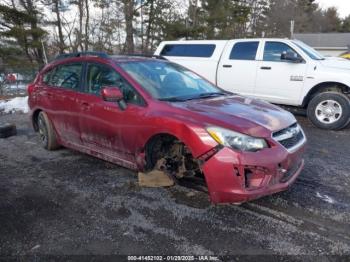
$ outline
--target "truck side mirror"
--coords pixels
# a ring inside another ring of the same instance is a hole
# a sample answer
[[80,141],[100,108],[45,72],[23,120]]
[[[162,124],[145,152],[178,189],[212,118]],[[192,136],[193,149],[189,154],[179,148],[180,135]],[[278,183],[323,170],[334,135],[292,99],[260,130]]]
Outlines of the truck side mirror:
[[294,63],[302,63],[303,61],[303,59],[298,56],[297,53],[293,52],[283,52],[281,55],[281,60],[283,60]]

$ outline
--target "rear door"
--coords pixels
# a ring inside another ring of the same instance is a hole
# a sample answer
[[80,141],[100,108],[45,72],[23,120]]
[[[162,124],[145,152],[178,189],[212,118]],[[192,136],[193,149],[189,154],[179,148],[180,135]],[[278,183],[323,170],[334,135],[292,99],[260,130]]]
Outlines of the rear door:
[[[99,63],[92,62],[87,64],[85,87],[85,93],[81,99],[84,105],[81,109],[80,127],[81,131],[81,137],[84,147],[112,158],[115,161],[127,161],[132,168],[135,155],[136,134],[137,127],[143,126],[142,117],[144,113],[144,102],[142,98],[126,80],[112,67],[108,65]],[[127,107],[123,111],[116,102],[105,102],[101,96],[101,89],[104,87],[116,87],[122,90]]]
[[259,41],[255,40],[246,40],[242,41],[231,41],[227,46],[223,54],[219,64],[217,76],[217,82],[218,86],[226,90],[244,95],[252,95],[254,91],[255,84],[256,78],[256,74],[259,63],[260,62],[256,60],[259,47]]
[[43,79],[45,87],[43,89],[43,94],[46,98],[46,103],[45,110],[49,117],[53,123],[55,130],[62,141],[68,143],[72,143],[78,146],[81,142],[80,139],[79,120],[80,108],[79,95],[82,91],[82,70],[83,68],[82,63],[68,63],[66,64],[58,65],[48,74]]
[[262,60],[259,64],[256,81],[255,96],[262,99],[275,103],[294,105],[298,105],[300,96],[303,89],[307,67],[307,62],[295,63],[281,60],[281,56],[283,52],[291,52],[295,54],[295,56],[302,58],[302,56],[296,52],[293,48],[286,43],[277,41],[265,41]]

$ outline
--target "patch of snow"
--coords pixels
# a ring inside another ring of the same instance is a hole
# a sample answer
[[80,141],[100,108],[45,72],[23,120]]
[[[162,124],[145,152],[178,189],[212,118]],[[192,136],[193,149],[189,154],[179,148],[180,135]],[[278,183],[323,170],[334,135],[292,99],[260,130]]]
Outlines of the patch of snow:
[[5,113],[9,113],[15,111],[22,111],[23,113],[27,113],[29,110],[28,102],[28,98],[27,96],[25,97],[16,97],[8,101],[0,101],[0,111],[4,111]]
[[327,195],[320,194],[319,192],[316,192],[316,196],[324,201],[328,203],[333,204],[335,203],[335,200],[329,196]]

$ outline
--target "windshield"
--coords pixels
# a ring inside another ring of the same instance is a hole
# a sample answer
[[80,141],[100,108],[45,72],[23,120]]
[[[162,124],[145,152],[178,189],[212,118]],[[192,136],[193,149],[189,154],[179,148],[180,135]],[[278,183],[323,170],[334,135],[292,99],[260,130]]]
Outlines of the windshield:
[[304,43],[298,40],[296,40],[292,42],[295,44],[305,52],[311,59],[318,60],[323,60],[325,59],[323,55],[322,55],[317,51],[311,47]]
[[132,61],[118,64],[129,74],[148,92],[155,98],[161,100],[176,101],[180,101],[225,95],[224,91],[221,90],[212,84],[185,68],[179,65],[167,62],[157,61]]

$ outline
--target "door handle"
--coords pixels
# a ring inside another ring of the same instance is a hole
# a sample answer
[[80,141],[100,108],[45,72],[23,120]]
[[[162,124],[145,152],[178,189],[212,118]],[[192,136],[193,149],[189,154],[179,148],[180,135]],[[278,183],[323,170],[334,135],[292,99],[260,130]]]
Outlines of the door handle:
[[266,67],[264,66],[260,68],[263,70],[271,70],[273,68],[269,67]]
[[232,65],[223,65],[224,68],[232,68]]
[[82,102],[81,105],[83,110],[89,110],[90,108],[90,104],[86,102]]

